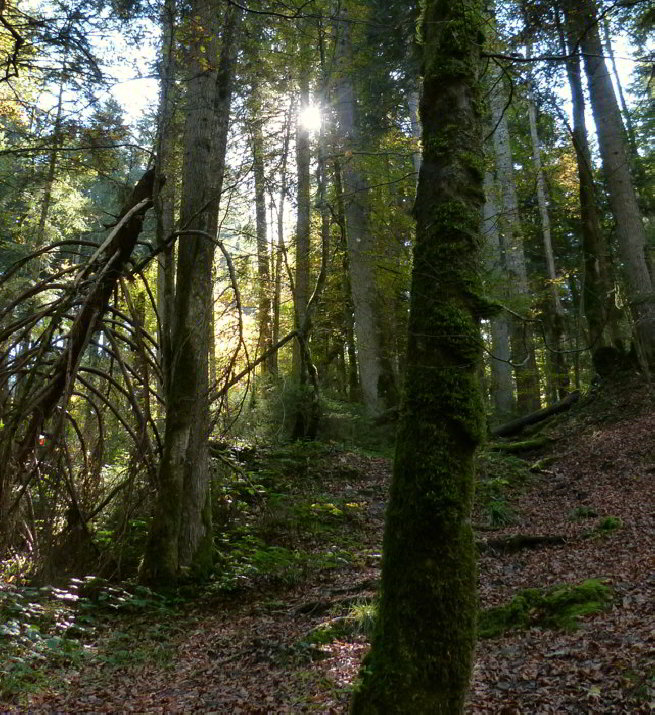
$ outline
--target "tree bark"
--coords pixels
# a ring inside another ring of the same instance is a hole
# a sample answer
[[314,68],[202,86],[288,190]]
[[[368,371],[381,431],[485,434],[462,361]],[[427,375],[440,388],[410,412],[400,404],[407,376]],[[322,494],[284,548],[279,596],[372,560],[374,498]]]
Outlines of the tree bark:
[[[295,314],[295,329],[300,330],[305,321],[309,295],[310,273],[310,220],[311,214],[310,191],[310,162],[311,158],[309,129],[298,121],[296,135],[297,196],[296,249],[294,302]],[[299,341],[294,345],[293,362],[293,376],[301,387],[306,383],[306,370]],[[299,78],[299,113],[309,105],[309,68],[306,64],[301,70]]]
[[568,39],[564,34],[557,12],[556,17],[562,53],[566,55],[573,53],[566,63],[568,80],[572,97],[572,112],[573,118],[572,139],[576,157],[579,185],[582,243],[584,260],[583,308],[588,327],[589,341],[592,352],[608,344],[610,335],[618,336],[610,255],[606,237],[601,227],[592,163],[585,117],[585,102],[581,76],[579,54],[573,51],[577,41],[570,23],[567,23]]
[[618,92],[622,113],[622,118],[625,124],[626,136],[629,142],[630,150],[633,160],[637,160],[639,156],[634,128],[629,110],[627,104],[616,62],[611,39],[611,33],[608,19],[605,14],[602,22],[604,38],[604,44],[607,55],[611,61],[615,81]]
[[[492,341],[492,353],[490,361],[491,373],[491,396],[494,407],[494,422],[504,422],[514,413],[514,401],[510,345],[510,323],[504,312],[490,318],[490,329]],[[506,298],[504,275],[503,254],[498,223],[500,218],[496,202],[494,181],[490,172],[485,172],[484,186],[485,190],[485,202],[483,208],[483,235],[486,244],[487,270],[493,291],[499,285],[502,299]]]
[[154,203],[156,222],[156,240],[158,246],[166,246],[157,256],[157,298],[159,355],[162,366],[163,382],[162,387],[165,394],[168,387],[172,351],[171,334],[175,292],[175,245],[169,240],[175,228],[175,182],[173,175],[167,182],[165,172],[172,168],[176,139],[175,123],[177,103],[177,94],[175,82],[177,73],[176,52],[175,48],[177,11],[176,0],[165,0],[161,15],[162,31],[162,57],[160,65],[160,93],[158,119],[157,150],[155,169]]
[[[493,126],[495,127],[493,138],[498,179],[502,188],[503,202],[503,219],[505,255],[508,283],[512,290],[514,298],[520,312],[527,313],[531,306],[531,293],[528,281],[516,187],[513,172],[513,167],[509,133],[505,110],[504,94],[501,90],[500,82],[492,92],[490,102]],[[517,407],[519,412],[529,412],[540,407],[539,379],[535,356],[533,328],[530,323],[515,317],[511,322],[510,342],[517,389]]]
[[416,142],[416,148],[412,153],[412,161],[418,178],[422,161],[422,158],[420,149],[421,129],[419,114],[419,110],[420,94],[418,89],[412,89],[408,95],[408,107],[410,119],[411,135]]
[[190,9],[189,22],[195,28],[191,41],[185,116],[181,227],[189,233],[179,245],[173,333],[173,349],[163,449],[158,478],[158,496],[141,572],[144,583],[173,584],[180,575],[202,576],[208,571],[212,560],[211,511],[209,487],[208,445],[209,405],[208,361],[211,319],[213,308],[212,273],[214,245],[204,234],[215,235],[223,175],[233,67],[235,34],[240,12],[231,5],[226,12],[220,63],[217,67],[218,8],[214,0],[195,0]]
[[469,682],[475,638],[476,600],[475,549],[471,524],[473,485],[473,453],[482,436],[483,412],[478,378],[481,360],[479,322],[481,302],[479,236],[483,173],[479,70],[484,6],[482,1],[426,0],[423,20],[424,90],[421,106],[423,130],[423,158],[415,207],[417,227],[410,309],[405,401],[399,428],[391,493],[386,519],[383,552],[381,599],[372,648],[363,665],[360,686],[355,694],[352,713],[423,713],[450,714],[462,712]]
[[[293,110],[291,103],[287,111],[282,151],[282,159],[280,171],[280,186],[276,217],[277,221],[277,241],[274,266],[274,289],[272,339],[273,344],[278,343],[280,328],[280,306],[284,257],[286,250],[284,236],[284,214],[285,204],[288,187],[287,168]],[[276,350],[272,364],[273,374],[278,375],[278,359]]]
[[[266,196],[264,156],[264,140],[261,119],[256,116],[261,110],[261,101],[258,84],[255,80],[252,87],[251,104],[253,169],[255,189],[256,224],[257,246],[258,299],[257,321],[258,325],[258,348],[257,353],[261,354],[268,351],[272,344],[271,315],[271,287],[270,260],[267,231]],[[269,375],[274,373],[275,367],[272,356],[262,363],[262,375]]]
[[369,214],[369,188],[364,176],[358,167],[354,152],[358,150],[360,141],[356,118],[356,99],[351,67],[352,55],[351,29],[346,3],[342,3],[338,19],[335,24],[337,32],[335,55],[338,76],[335,82],[335,100],[344,157],[341,167],[344,193],[346,234],[359,368],[360,386],[364,403],[369,413],[374,416],[395,403],[395,378],[390,362],[385,354],[384,328],[381,312],[381,301],[376,272],[376,243],[370,227]]
[[550,295],[551,306],[548,312],[549,318],[546,322],[548,329],[549,344],[547,348],[554,373],[552,381],[557,395],[559,399],[564,399],[568,393],[570,382],[565,356],[562,343],[564,331],[564,314],[559,295],[558,280],[551,237],[551,229],[550,218],[546,196],[546,185],[541,158],[541,145],[538,133],[537,122],[537,109],[532,88],[530,88],[527,98],[533,160],[536,178],[537,197],[542,229],[543,246],[547,270],[547,288]]
[[572,23],[583,54],[592,108],[610,203],[616,222],[616,233],[627,293],[637,341],[642,362],[649,364],[655,362],[655,295],[646,255],[646,233],[630,171],[630,163],[622,120],[609,73],[605,64],[602,45],[598,29],[596,7],[593,0],[579,0],[569,6],[569,19]]
[[546,419],[551,416],[567,410],[580,399],[580,392],[575,391],[559,402],[554,405],[541,409],[493,429],[490,433],[494,436],[505,437],[520,433],[524,427],[537,423]]
[[354,310],[352,299],[352,291],[350,283],[350,272],[347,243],[346,228],[345,205],[343,197],[343,185],[340,161],[335,160],[333,164],[333,177],[336,196],[337,212],[337,219],[340,230],[341,248],[343,255],[343,275],[342,284],[343,306],[343,326],[348,359],[347,376],[347,389],[349,401],[353,403],[361,401],[361,392],[359,382],[359,374],[355,341]]

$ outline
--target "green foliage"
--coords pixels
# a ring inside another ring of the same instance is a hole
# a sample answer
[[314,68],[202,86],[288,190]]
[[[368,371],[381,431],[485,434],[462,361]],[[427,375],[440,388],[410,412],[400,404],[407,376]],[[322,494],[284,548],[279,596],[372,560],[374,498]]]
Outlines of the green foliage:
[[[341,567],[352,562],[353,527],[359,522],[364,504],[324,493],[320,488],[322,471],[334,462],[335,447],[316,442],[298,442],[271,449],[248,449],[225,450],[221,459],[217,458],[213,489],[214,503],[215,548],[217,567],[209,591],[232,591],[248,587],[263,580],[292,585],[306,578],[311,571]],[[306,538],[318,535],[329,535],[330,546],[323,551],[306,551],[299,546]],[[218,446],[212,446],[213,454],[218,455]],[[354,477],[352,467],[347,476]]]
[[513,629],[536,627],[569,630],[575,630],[578,626],[580,617],[605,610],[612,598],[611,590],[599,580],[591,579],[576,585],[561,585],[545,591],[537,589],[526,589],[520,592],[506,605],[488,609],[481,612],[478,627],[478,633],[480,638],[491,638],[500,636]]
[[117,616],[131,617],[135,614],[155,612],[161,617],[172,612],[177,600],[165,598],[144,587],[136,586],[129,590],[111,586],[104,580],[92,576],[84,579],[72,579],[67,589],[45,586],[40,588],[28,587],[7,587],[0,594],[0,698],[14,697],[42,687],[59,669],[78,665],[85,659],[93,657],[105,663],[123,657],[133,662],[140,657],[143,662],[152,658],[143,651],[135,650],[133,644],[124,649],[130,656],[121,656],[111,641],[106,645],[108,652],[93,646],[103,622],[109,617],[114,623]]
[[[300,408],[311,403],[311,391],[308,387],[302,388],[288,381],[281,385],[270,380],[259,380],[255,384],[256,396],[244,406],[232,430],[239,440],[249,444],[263,445],[278,444],[280,452],[293,452],[293,443],[287,444],[293,428],[295,416]],[[320,418],[318,433],[323,444],[332,442],[358,447],[391,456],[395,439],[395,424],[392,418],[384,424],[369,418],[363,405],[336,399],[323,392],[319,406]],[[301,446],[298,451],[302,452],[306,449]]]
[[487,510],[489,521],[489,525],[493,528],[499,528],[516,522],[517,518],[516,513],[502,496],[498,496],[490,499],[487,505]]
[[333,617],[313,629],[307,636],[304,641],[315,645],[322,645],[337,641],[351,641],[363,636],[368,639],[372,636],[377,616],[377,603],[369,599],[363,600],[352,605],[346,614]]
[[507,485],[515,487],[522,486],[530,480],[529,465],[523,460],[510,454],[501,453],[485,449],[478,452],[476,458],[476,471],[479,482],[478,490],[484,489],[484,484],[498,479],[505,480]]
[[116,513],[99,524],[94,534],[94,542],[99,548],[102,553],[104,560],[113,563],[120,564],[121,575],[134,576],[143,554],[150,522],[150,517],[124,519],[122,514]]
[[392,457],[395,444],[395,422],[392,418],[386,423],[371,419],[361,405],[323,397],[320,430],[321,439],[359,448],[387,456]]
[[476,494],[476,503],[491,527],[495,528],[516,522],[516,512],[510,505],[509,501],[528,481],[530,477],[530,469],[528,464],[518,457],[502,452],[484,450],[478,453],[476,460],[476,468],[478,479]]
[[602,533],[607,533],[615,531],[623,527],[623,522],[621,518],[613,516],[608,516],[601,519],[596,526],[596,531]]
[[352,555],[340,549],[317,553],[266,544],[262,539],[252,533],[245,533],[234,541],[221,544],[220,569],[215,576],[213,583],[209,587],[209,591],[217,591],[228,592],[242,589],[256,581],[264,580],[288,586],[293,586],[305,580],[310,572],[336,568],[349,563]]

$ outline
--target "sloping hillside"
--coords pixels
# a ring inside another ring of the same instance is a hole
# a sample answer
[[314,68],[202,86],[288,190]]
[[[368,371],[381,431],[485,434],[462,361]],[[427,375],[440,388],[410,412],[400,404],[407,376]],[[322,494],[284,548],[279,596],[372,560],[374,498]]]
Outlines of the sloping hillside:
[[[263,483],[258,499],[244,498],[239,539],[226,533],[226,562],[223,576],[200,593],[163,601],[142,594],[139,609],[127,593],[124,604],[103,617],[99,597],[90,605],[96,624],[78,637],[79,656],[35,662],[33,681],[23,673],[25,687],[4,687],[4,707],[76,711],[207,711],[223,713],[252,712],[345,712],[374,615],[374,599],[379,570],[385,496],[391,464],[386,459],[330,446],[316,446],[261,456],[251,467]],[[480,550],[480,594],[482,638],[479,643],[468,713],[646,713],[655,708],[655,503],[655,418],[650,391],[637,380],[619,385],[607,385],[539,429],[541,446],[507,455],[507,444],[481,455],[479,501],[476,512]]]

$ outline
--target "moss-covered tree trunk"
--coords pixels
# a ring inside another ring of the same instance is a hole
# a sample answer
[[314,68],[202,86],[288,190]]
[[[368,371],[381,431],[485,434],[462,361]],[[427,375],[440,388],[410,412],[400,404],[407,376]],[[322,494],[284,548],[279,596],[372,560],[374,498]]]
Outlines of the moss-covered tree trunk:
[[423,157],[415,209],[417,233],[412,282],[405,401],[399,429],[392,487],[385,528],[381,599],[372,648],[362,667],[362,681],[353,701],[353,713],[461,713],[469,683],[475,635],[476,593],[475,553],[470,516],[473,492],[473,454],[482,434],[482,404],[478,380],[481,352],[479,319],[483,303],[480,297],[479,217],[483,201],[480,115],[479,64],[483,2],[479,0],[426,0],[423,22],[424,60],[424,90],[421,105],[423,132]]

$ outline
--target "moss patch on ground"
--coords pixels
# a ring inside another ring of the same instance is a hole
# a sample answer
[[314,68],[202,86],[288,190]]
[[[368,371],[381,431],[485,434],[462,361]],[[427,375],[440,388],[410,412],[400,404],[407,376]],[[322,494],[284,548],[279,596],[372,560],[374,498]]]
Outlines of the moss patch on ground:
[[580,617],[606,609],[612,598],[612,590],[598,579],[589,579],[577,585],[561,585],[548,590],[526,589],[520,592],[507,604],[485,610],[480,614],[478,632],[480,638],[491,638],[500,636],[511,630],[532,627],[574,630],[578,627]]

